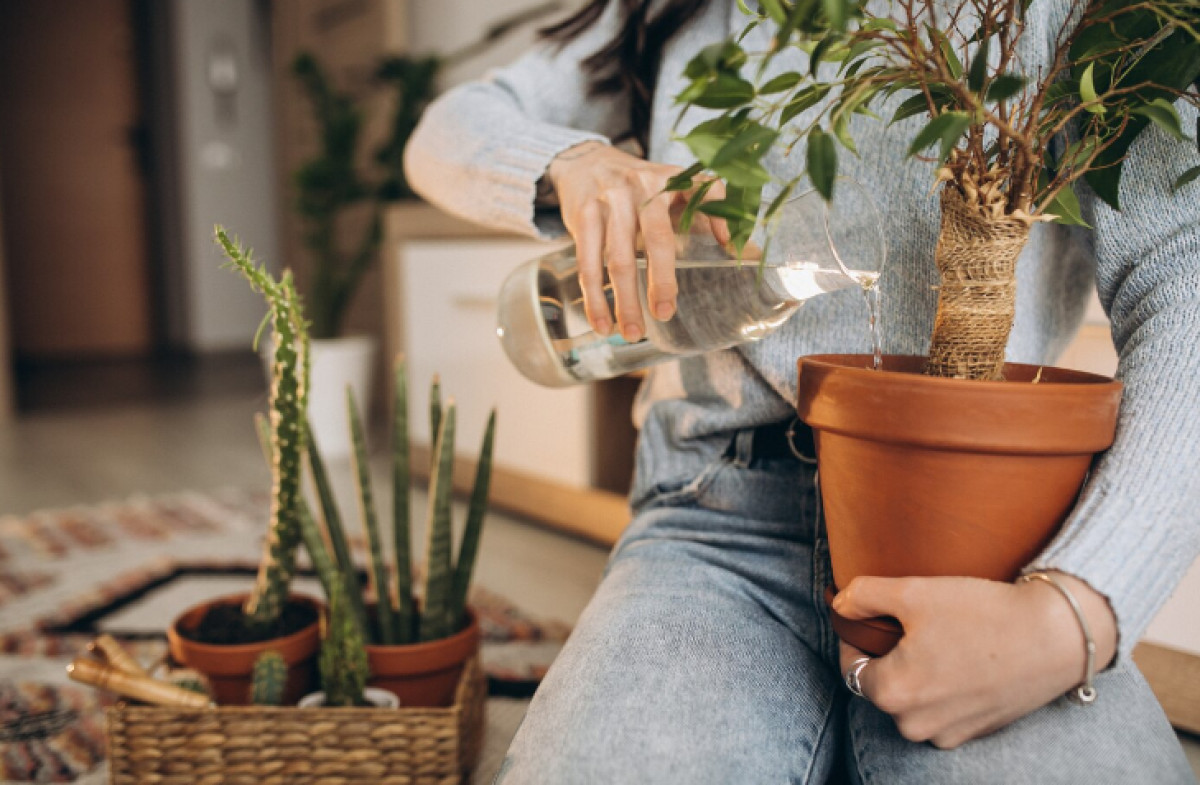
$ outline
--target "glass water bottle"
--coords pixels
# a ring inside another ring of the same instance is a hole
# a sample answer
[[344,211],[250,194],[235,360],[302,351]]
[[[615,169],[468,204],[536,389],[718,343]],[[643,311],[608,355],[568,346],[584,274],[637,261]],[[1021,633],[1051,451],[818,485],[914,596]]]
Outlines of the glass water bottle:
[[[647,301],[647,264],[644,252],[637,255],[638,291],[646,328],[645,338],[630,344],[614,329],[607,337],[592,330],[585,315],[574,245],[521,264],[506,280],[500,292],[497,332],[508,358],[524,376],[546,387],[560,387],[614,377],[679,357],[700,354],[763,338],[785,323],[806,300],[821,294],[853,287],[869,290],[876,286],[887,253],[881,217],[864,189],[849,180],[838,180],[832,202],[827,204],[815,190],[790,199],[775,215],[766,231],[758,229],[739,259],[736,249],[719,244],[703,220],[694,221],[692,231],[676,234],[677,308],[667,322],[654,319]],[[604,286],[612,308],[611,284]]]

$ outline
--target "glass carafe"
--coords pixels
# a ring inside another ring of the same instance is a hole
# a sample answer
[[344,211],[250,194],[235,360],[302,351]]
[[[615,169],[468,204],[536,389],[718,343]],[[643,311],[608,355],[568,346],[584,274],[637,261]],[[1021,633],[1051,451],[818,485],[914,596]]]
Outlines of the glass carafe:
[[[886,255],[882,219],[864,188],[840,178],[829,203],[813,190],[786,201],[766,228],[759,227],[740,259],[736,249],[722,245],[713,236],[706,221],[695,221],[690,232],[676,234],[677,309],[667,322],[654,319],[647,302],[647,271],[644,253],[637,254],[638,290],[646,328],[644,339],[627,343],[616,330],[607,336],[594,332],[586,320],[573,245],[521,264],[506,280],[500,292],[497,333],[510,360],[524,376],[544,386],[559,387],[614,377],[664,361],[704,353],[763,338],[785,323],[804,302],[817,295],[853,287],[868,290],[876,286]],[[612,306],[611,284],[604,287]]]

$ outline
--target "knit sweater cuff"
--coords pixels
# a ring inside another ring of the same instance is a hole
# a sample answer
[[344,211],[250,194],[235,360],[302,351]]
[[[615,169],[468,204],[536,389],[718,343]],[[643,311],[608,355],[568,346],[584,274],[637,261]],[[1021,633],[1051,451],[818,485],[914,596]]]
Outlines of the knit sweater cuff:
[[[1111,493],[1094,482],[1089,485],[1057,538],[1024,572],[1055,570],[1077,577],[1107,598],[1115,616],[1119,636],[1115,664],[1128,657],[1157,611],[1163,597],[1168,595],[1179,578],[1172,570],[1162,570],[1160,556],[1172,531],[1146,504],[1128,493]],[[1115,553],[1123,554],[1123,558],[1113,559]]]
[[531,234],[541,239],[555,239],[565,232],[558,210],[543,210],[535,208],[537,184],[555,157],[563,151],[587,141],[596,141],[607,145],[611,142],[602,135],[539,122],[525,125],[519,138],[499,140],[489,159],[491,176],[495,177],[497,187],[487,208],[487,222],[508,227],[523,234]]

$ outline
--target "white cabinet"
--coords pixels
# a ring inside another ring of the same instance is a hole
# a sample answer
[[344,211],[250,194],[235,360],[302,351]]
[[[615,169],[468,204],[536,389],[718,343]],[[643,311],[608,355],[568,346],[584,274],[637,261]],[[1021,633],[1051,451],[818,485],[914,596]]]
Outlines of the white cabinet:
[[576,487],[586,487],[592,483],[591,391],[587,386],[549,390],[527,380],[516,371],[506,357],[496,336],[496,297],[505,276],[520,263],[551,250],[546,243],[499,239],[420,240],[402,243],[397,249],[403,293],[402,312],[410,379],[411,434],[415,441],[429,444],[428,383],[435,373],[440,375],[444,395],[455,396],[458,408],[458,453],[470,456],[479,448],[488,411],[495,406],[499,413],[495,458],[497,464]]
[[496,407],[498,419],[491,489],[491,505],[607,545],[613,543],[630,519],[625,495],[632,472],[634,433],[630,408],[638,380],[629,378],[566,389],[545,389],[525,379],[511,366],[496,336],[496,300],[502,281],[518,264],[555,249],[555,245],[500,235],[446,215],[426,205],[414,204],[390,209],[385,219],[384,290],[387,353],[405,353],[409,368],[411,437],[414,444],[414,473],[422,473],[429,464],[422,457],[431,440],[428,413],[429,382],[435,373],[440,375],[443,396],[454,396],[458,410],[454,485],[460,491],[469,490],[489,410]]

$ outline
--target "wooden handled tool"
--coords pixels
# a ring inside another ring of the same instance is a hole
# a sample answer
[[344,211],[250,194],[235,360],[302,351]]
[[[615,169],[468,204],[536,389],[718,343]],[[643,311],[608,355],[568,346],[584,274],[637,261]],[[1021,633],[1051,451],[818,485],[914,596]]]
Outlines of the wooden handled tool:
[[115,669],[137,676],[148,677],[149,675],[133,657],[109,634],[102,634],[88,645],[88,650],[97,655]]
[[202,708],[213,706],[207,696],[144,676],[134,675],[86,657],[79,657],[67,666],[67,673],[73,680],[138,700],[157,705]]

